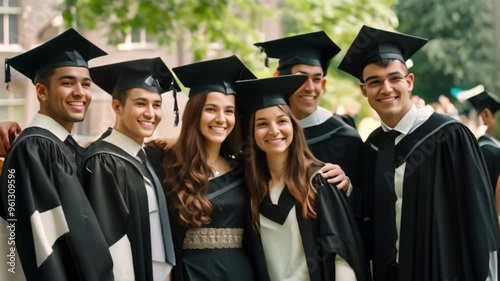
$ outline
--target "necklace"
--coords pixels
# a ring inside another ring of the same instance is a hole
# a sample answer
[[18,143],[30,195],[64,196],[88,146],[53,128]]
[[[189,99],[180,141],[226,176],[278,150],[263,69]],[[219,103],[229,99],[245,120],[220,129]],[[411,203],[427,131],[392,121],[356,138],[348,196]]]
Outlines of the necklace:
[[214,175],[214,177],[216,177],[220,175],[220,172],[217,170],[213,168],[212,168]]

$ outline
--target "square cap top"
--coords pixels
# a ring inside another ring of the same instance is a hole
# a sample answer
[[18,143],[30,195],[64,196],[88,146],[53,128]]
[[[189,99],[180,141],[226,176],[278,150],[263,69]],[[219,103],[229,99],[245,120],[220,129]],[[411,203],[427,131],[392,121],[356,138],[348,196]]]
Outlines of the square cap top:
[[237,93],[236,98],[236,107],[243,115],[249,115],[260,109],[277,105],[286,105],[289,97],[298,89],[302,86],[307,79],[307,75],[300,75],[285,75],[262,79],[242,80],[236,82],[235,85]]
[[113,94],[123,90],[138,88],[145,89],[160,94],[173,90],[180,90],[179,86],[177,82],[169,69],[160,57],[143,59],[127,61],[111,64],[90,68],[90,74],[93,82],[109,94]]
[[473,88],[462,92],[457,95],[457,99],[462,102],[466,100],[470,102],[470,103],[478,113],[487,108],[494,114],[500,107],[500,99],[496,95],[485,90],[484,85],[479,85]]
[[370,63],[387,59],[394,59],[399,60],[404,63],[423,46],[429,41],[423,38],[408,35],[401,33],[391,32],[366,26],[363,26],[346,53],[338,68],[363,81],[362,74],[364,67]]
[[254,45],[260,48],[262,51],[266,53],[267,57],[279,59],[279,63],[278,70],[298,64],[304,64],[316,66],[321,66],[325,76],[327,71],[330,61],[336,54],[340,52],[340,48],[332,41],[324,31],[319,31],[274,40],[256,43]]
[[88,68],[87,62],[91,59],[108,54],[82,36],[75,30],[71,28],[43,44],[17,56],[6,60],[6,82],[10,82],[10,72],[9,65],[17,70],[30,79],[34,83],[40,75],[56,68],[67,66],[85,67]]
[[235,81],[243,79],[255,79],[256,77],[241,61],[238,57],[233,55],[225,58],[203,61],[173,68],[173,71],[184,86],[189,87],[190,89],[188,97],[205,92],[220,92],[227,95],[235,94],[234,85],[233,85]]

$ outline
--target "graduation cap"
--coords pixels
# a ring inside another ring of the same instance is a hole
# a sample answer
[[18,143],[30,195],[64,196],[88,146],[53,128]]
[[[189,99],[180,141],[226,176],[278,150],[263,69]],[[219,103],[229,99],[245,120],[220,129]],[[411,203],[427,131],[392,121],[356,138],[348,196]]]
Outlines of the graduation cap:
[[143,59],[127,61],[90,68],[90,74],[93,82],[109,94],[112,95],[120,91],[135,88],[139,88],[160,94],[173,90],[174,98],[174,113],[177,114],[173,125],[177,126],[179,117],[176,92],[181,90],[172,73],[160,57],[155,58]]
[[256,77],[240,60],[239,58],[233,55],[229,57],[218,59],[204,61],[173,68],[174,72],[183,85],[190,88],[188,97],[191,97],[197,94],[205,92],[220,92],[226,94],[226,95],[235,94],[234,86],[233,85],[235,81],[246,79],[255,79]]
[[462,92],[457,95],[457,99],[462,102],[466,100],[470,102],[470,103],[478,113],[487,108],[494,114],[500,107],[500,102],[499,98],[495,95],[485,90],[483,85],[479,85],[471,89]]
[[260,109],[277,105],[286,105],[289,97],[298,89],[302,86],[307,79],[307,75],[285,75],[261,79],[244,80],[236,81],[235,86],[237,93],[236,98],[236,107],[243,115],[249,115]]
[[27,77],[31,79],[34,85],[38,77],[43,74],[56,68],[68,66],[84,67],[88,68],[87,62],[92,59],[100,56],[107,55],[107,53],[82,36],[75,30],[71,28],[43,44],[37,47],[10,59],[6,59],[5,64],[5,83],[11,82],[10,73],[10,65]]
[[391,32],[373,28],[367,26],[363,26],[346,53],[338,68],[363,81],[362,74],[364,67],[370,63],[386,59],[394,59],[399,60],[404,63],[424,45],[429,41],[423,38],[408,35],[400,33]]
[[[287,37],[270,41],[257,43],[253,44],[266,53],[267,57],[279,59],[279,63],[278,70],[298,64],[304,64],[317,66],[321,66],[325,76],[327,71],[330,61],[336,54],[340,52],[340,48],[332,41],[324,31],[316,32]],[[266,66],[268,66],[267,61],[266,57]]]

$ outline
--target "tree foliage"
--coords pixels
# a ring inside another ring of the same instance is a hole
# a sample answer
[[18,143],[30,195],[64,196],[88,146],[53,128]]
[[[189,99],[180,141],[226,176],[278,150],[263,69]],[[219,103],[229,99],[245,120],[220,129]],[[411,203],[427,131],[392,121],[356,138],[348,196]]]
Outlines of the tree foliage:
[[398,25],[398,18],[393,10],[394,0],[379,0],[375,1],[365,0],[333,0],[329,1],[303,0],[285,0],[279,10],[284,20],[285,34],[290,35],[320,30],[324,30],[343,51],[335,56],[330,65],[327,78],[327,87],[321,101],[322,105],[326,108],[331,109],[340,104],[347,106],[363,104],[361,115],[368,116],[368,106],[361,94],[358,85],[358,80],[342,72],[337,68],[346,51],[363,25],[392,30]]
[[430,39],[429,43],[413,59],[415,65],[411,72],[416,74],[415,88],[413,92],[423,97],[428,101],[436,101],[439,95],[450,95],[450,88],[457,87],[467,89],[482,83],[487,88],[500,90],[495,61],[494,30],[493,23],[492,0],[477,0],[473,2],[462,0],[449,1],[443,0],[406,0],[401,2],[395,7],[400,20],[399,31]]
[[[195,61],[205,58],[210,44],[219,44],[222,49],[237,55],[261,77],[272,74],[273,66],[266,70],[263,66],[263,60],[253,43],[277,38],[264,38],[262,31],[267,30],[269,21],[261,21],[264,17],[274,19],[274,24],[283,24],[284,36],[302,33],[323,30],[345,51],[363,24],[381,28],[392,29],[397,26],[398,20],[392,9],[394,0],[235,0],[83,0],[64,0],[61,5],[64,19],[67,25],[74,25],[91,30],[98,30],[113,44],[123,42],[126,35],[136,28],[144,29],[162,45],[172,51],[179,47],[179,43],[193,51]],[[333,60],[327,77],[330,81],[322,101],[327,108],[332,108],[333,104],[351,99],[362,100],[355,79],[339,73],[336,69],[344,51]]]
[[259,39],[259,33],[254,25],[259,22],[261,17],[270,13],[269,9],[264,6],[258,5],[256,1],[238,0],[225,1],[213,0],[149,0],[145,1],[131,0],[64,0],[61,5],[64,19],[67,25],[74,25],[91,30],[98,30],[107,37],[110,44],[116,44],[124,41],[125,36],[136,29],[143,29],[161,45],[173,51],[181,43],[187,43],[185,46],[190,48],[196,61],[205,57],[210,43],[221,43],[228,50],[244,55],[250,52],[251,43]]

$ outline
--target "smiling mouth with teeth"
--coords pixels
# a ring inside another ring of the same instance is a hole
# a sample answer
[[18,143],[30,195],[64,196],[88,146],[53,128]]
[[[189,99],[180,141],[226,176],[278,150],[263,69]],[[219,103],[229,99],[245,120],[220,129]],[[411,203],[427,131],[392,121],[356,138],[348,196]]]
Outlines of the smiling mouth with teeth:
[[303,99],[308,100],[312,100],[310,101],[314,100],[315,97],[313,96],[302,96]]
[[389,97],[378,99],[379,102],[384,102],[396,100],[398,97],[396,96],[392,97]]

